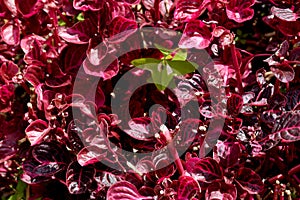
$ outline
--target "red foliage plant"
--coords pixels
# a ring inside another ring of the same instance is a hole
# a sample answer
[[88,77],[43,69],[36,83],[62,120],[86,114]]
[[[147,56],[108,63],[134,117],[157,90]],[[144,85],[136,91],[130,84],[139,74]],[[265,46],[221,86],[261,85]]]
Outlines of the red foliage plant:
[[[300,0],[281,1],[277,0],[101,0],[0,0],[0,182],[0,195],[2,199],[96,199],[120,200],[153,199],[163,200],[172,199],[184,200],[209,199],[285,199],[300,198],[300,87]],[[136,42],[127,42],[137,30],[145,27],[167,29],[179,35],[176,49],[169,33],[159,32],[152,35],[155,48],[142,48],[144,35],[135,36]],[[114,88],[124,75],[129,73],[131,77],[123,93],[114,94]],[[110,103],[117,97],[129,105],[119,104],[120,113],[114,113]],[[116,53],[122,44],[127,44],[132,51],[120,56]],[[127,157],[131,154],[149,153],[139,161],[135,156]],[[72,92],[76,81],[76,88],[84,91],[84,95]],[[146,81],[143,87],[135,88],[141,78]],[[210,57],[207,61],[202,51]],[[94,92],[90,90],[90,86],[96,88]],[[143,64],[150,64],[146,69]]]

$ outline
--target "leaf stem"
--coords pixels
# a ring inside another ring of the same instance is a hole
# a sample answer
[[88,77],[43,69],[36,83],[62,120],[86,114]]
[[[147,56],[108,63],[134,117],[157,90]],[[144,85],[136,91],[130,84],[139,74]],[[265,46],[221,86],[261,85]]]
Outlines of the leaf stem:
[[240,68],[238,63],[238,59],[236,55],[236,48],[234,44],[231,44],[230,46],[231,54],[233,61],[233,66],[236,72],[237,83],[238,89],[240,94],[243,94],[243,89],[241,76],[240,72]]
[[280,81],[277,79],[276,78],[274,89],[274,94],[272,95],[277,94],[280,92]]
[[154,1],[154,5],[155,17],[154,15],[155,19],[156,22],[160,20],[160,9],[159,8],[160,0],[156,0]]
[[173,157],[175,160],[175,164],[179,172],[180,176],[184,175],[185,171],[184,169],[181,161],[177,151],[175,147],[173,142],[172,137],[169,130],[168,129],[165,125],[162,125],[161,128],[160,128],[166,138],[168,146],[167,144],[167,146],[170,153]]

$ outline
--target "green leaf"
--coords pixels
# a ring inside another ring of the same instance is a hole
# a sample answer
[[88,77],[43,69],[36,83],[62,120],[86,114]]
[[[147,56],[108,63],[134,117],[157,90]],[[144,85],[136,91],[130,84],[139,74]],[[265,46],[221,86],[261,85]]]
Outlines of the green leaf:
[[238,36],[242,35],[242,30],[238,29],[237,31],[237,35],[240,35]]
[[185,49],[178,49],[177,48],[176,53],[173,58],[172,60],[186,61],[187,57],[187,50]]
[[162,61],[157,59],[151,58],[139,58],[141,59],[136,59],[132,61],[131,60],[131,64],[135,66],[136,67],[145,69],[144,68],[143,66],[149,64],[157,64],[161,62]]
[[84,18],[83,13],[79,13],[76,17],[77,20],[80,21],[84,21]]
[[60,19],[58,22],[58,25],[61,26],[65,26],[66,24],[66,22]]
[[[152,78],[154,83],[158,89],[158,90],[162,90],[161,91],[166,89],[173,78],[173,75],[172,71],[168,65],[163,65],[165,64],[161,63],[160,66],[158,66],[157,70],[152,71]],[[161,67],[160,71],[159,69]]]
[[154,44],[155,47],[165,56],[167,56],[171,54],[175,49],[168,49],[158,44]]
[[11,195],[8,200],[20,200],[25,199],[25,195],[26,197],[25,193],[27,185],[26,183],[20,180],[19,180],[16,187],[15,192],[15,194]]
[[191,62],[185,61],[173,60],[171,61],[167,61],[167,62],[172,69],[173,69],[174,73],[174,75],[184,75],[195,71],[196,68],[197,70],[197,64]]

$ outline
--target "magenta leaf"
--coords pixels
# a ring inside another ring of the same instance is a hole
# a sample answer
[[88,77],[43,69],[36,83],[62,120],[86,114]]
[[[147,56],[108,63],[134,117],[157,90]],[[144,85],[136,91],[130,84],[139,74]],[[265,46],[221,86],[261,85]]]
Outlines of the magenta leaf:
[[201,15],[201,14],[205,9],[205,4],[209,1],[205,0],[179,0],[176,5],[176,7],[174,15],[175,19],[182,21],[187,21],[195,19]]
[[105,80],[111,79],[113,77],[118,73],[119,69],[119,65],[118,60],[114,55],[110,54],[109,54],[102,60],[100,65],[93,65],[87,58],[83,63],[83,67],[86,73],[97,77],[101,77]]
[[106,199],[109,200],[145,200],[149,199],[154,200],[154,197],[147,197],[143,196],[140,194],[139,193],[136,187],[136,186],[129,182],[125,181],[119,181],[110,187],[107,192]]
[[73,151],[77,153],[84,147],[84,145],[80,137],[82,137],[82,132],[81,127],[78,127],[79,122],[76,120],[76,124],[74,121],[70,122],[67,130],[68,138],[70,142],[70,146]]
[[177,195],[178,195],[178,200],[188,200],[193,198],[202,191],[201,190],[199,183],[193,178],[189,176],[181,176],[179,179],[179,183]]
[[230,115],[234,115],[234,116],[239,114],[242,108],[243,104],[243,99],[240,95],[236,94],[230,94],[232,95],[228,98],[227,102],[227,106],[228,114]]
[[226,7],[226,11],[228,18],[233,20],[239,23],[241,23],[251,19],[254,15],[254,10],[251,8],[250,7],[256,2],[253,0],[231,0],[227,6]]
[[66,156],[65,157],[66,150],[61,145],[56,142],[43,142],[43,143],[36,145],[32,147],[31,155],[29,155],[23,164],[23,168],[25,173],[32,178],[40,177],[45,180],[47,180],[47,177],[54,175],[62,170],[66,168],[66,162],[68,162],[68,160]]
[[230,142],[224,142],[218,141],[217,145],[216,146],[216,155],[217,155],[221,165],[227,168],[230,167],[237,165],[241,152],[239,143],[235,142],[236,143]]
[[2,64],[0,70],[1,76],[2,76],[0,79],[1,81],[1,78],[5,79],[4,80],[4,81],[8,81],[12,80],[12,79],[18,72],[18,67],[15,63],[11,61],[5,60]]
[[277,17],[282,20],[289,21],[296,21],[298,17],[296,13],[294,13],[291,9],[287,8],[283,9],[283,8],[274,7],[274,5],[271,9],[272,14],[273,14]]
[[265,16],[263,19],[263,21],[274,29],[279,31],[286,36],[289,36],[298,35],[298,34],[300,31],[300,22],[299,20],[295,21],[288,21],[282,20],[276,17],[270,16]]
[[23,38],[22,39],[20,43],[20,46],[24,53],[26,54],[30,51],[32,44],[33,41],[36,40],[40,43],[44,43],[46,41],[45,38],[42,37],[34,34],[30,35],[28,35]]
[[25,132],[27,136],[27,137],[30,142],[32,146],[41,142],[45,136],[49,133],[50,129],[48,127],[48,123],[42,120],[38,119],[33,122],[26,128]]
[[277,79],[284,83],[287,83],[293,80],[295,76],[295,73],[293,67],[286,63],[281,63],[283,64],[275,65],[271,66],[271,70],[274,74]]
[[231,184],[227,184],[223,182],[215,182],[211,184],[210,184],[206,191],[205,195],[205,199],[210,200],[233,200],[237,199],[237,190],[235,186]]
[[211,33],[208,27],[202,21],[198,20],[194,20],[187,23],[182,36],[179,42],[179,47],[182,48],[190,48],[203,49],[209,46],[211,41],[212,37]]
[[106,145],[103,145],[102,148],[100,148],[96,146],[89,146],[85,147],[77,154],[77,158],[78,162],[81,166],[84,166],[98,162],[99,162],[105,158],[106,158],[107,154],[106,147]]
[[68,189],[71,194],[81,194],[87,192],[88,190],[91,186],[94,180],[95,172],[96,174],[95,168],[91,167],[83,167],[79,165],[76,161],[73,161],[69,166],[67,170],[66,177],[66,182]]
[[203,159],[197,158],[192,158],[186,162],[186,169],[192,176],[194,178],[199,181],[207,183],[210,183],[216,180],[219,180],[223,178],[223,170],[215,160],[211,158],[201,158]]
[[59,36],[65,40],[65,41],[76,44],[87,44],[91,37],[94,37],[94,35],[96,32],[96,28],[95,24],[93,24],[92,20],[88,19],[86,19],[86,20],[78,22],[71,27],[69,28],[61,28],[59,32]]
[[1,163],[8,160],[12,157],[17,153],[16,144],[16,143],[10,140],[1,140],[0,143],[0,161]]
[[298,110],[294,110],[296,111],[291,111],[283,113],[277,120],[272,131],[274,135],[275,134],[279,134],[281,138],[289,142],[300,140],[300,111]]
[[20,41],[20,28],[18,24],[16,23],[12,23],[8,22],[2,26],[1,29],[1,36],[4,41],[5,42],[9,45],[18,45]]
[[153,160],[154,166],[156,170],[155,171],[156,176],[160,178],[164,178],[171,177],[176,171],[176,169],[173,164],[170,164],[171,162],[168,154],[166,153],[160,153],[154,156],[153,154]]
[[23,17],[28,18],[34,15],[40,11],[44,5],[43,1],[39,0],[15,0],[17,9],[19,10],[17,11],[23,15]]
[[9,11],[14,15],[17,15],[16,1],[14,0],[3,0],[3,2],[6,6]]
[[135,5],[139,3],[141,1],[139,0],[115,0],[118,2],[122,2],[126,3],[130,5]]
[[97,11],[101,9],[105,1],[103,0],[88,0],[90,1],[82,0],[74,0],[73,3],[74,8],[78,10],[85,11],[89,10],[93,11]]
[[240,167],[235,177],[236,182],[245,190],[250,194],[256,194],[260,192],[263,188],[263,183],[261,178],[257,173],[252,170],[248,168],[242,167],[241,169]]
[[153,133],[151,134],[149,125],[150,123],[150,119],[148,118],[136,118],[129,121],[128,124],[130,128],[129,130],[125,130],[126,133],[133,138],[134,138],[138,140],[148,141],[153,139],[154,135]]
[[14,92],[15,88],[13,84],[7,84],[9,85],[4,85],[1,87],[0,88],[0,112],[7,112],[11,110],[11,101],[12,101],[14,96]]
[[44,80],[44,73],[41,67],[36,66],[34,65],[30,65],[32,66],[28,66],[24,75],[24,79],[34,86],[36,88],[40,83],[41,85],[43,78]]
[[118,43],[124,41],[124,40],[135,32],[137,28],[137,24],[136,21],[122,17],[123,16],[118,16],[114,18],[109,25],[109,29],[110,37],[109,42],[114,43]]
[[90,48],[87,52],[87,57],[89,60],[91,64],[96,65],[100,65],[102,61],[105,57],[107,55],[107,51],[108,49],[105,43],[103,41],[102,43],[98,45],[94,48]]
[[180,129],[179,131],[174,138],[174,141],[178,140],[179,141],[174,144],[179,148],[182,147],[186,147],[187,145],[191,145],[194,140],[196,140],[198,133],[198,129],[201,123],[201,121],[197,119],[195,119],[189,118],[191,119],[187,119],[180,124]]

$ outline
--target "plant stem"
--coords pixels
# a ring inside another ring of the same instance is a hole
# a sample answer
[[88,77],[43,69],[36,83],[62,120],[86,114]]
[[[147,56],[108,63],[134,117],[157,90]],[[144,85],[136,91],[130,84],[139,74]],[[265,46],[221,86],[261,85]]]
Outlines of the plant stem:
[[274,94],[276,94],[280,92],[280,81],[277,79],[276,78],[274,89]]
[[240,71],[240,69],[237,56],[236,55],[236,49],[234,44],[231,44],[230,46],[231,54],[233,61],[233,66],[236,72],[237,83],[238,89],[240,94],[243,94],[243,89],[241,76]]
[[172,155],[175,160],[175,164],[179,172],[179,173],[181,176],[184,175],[184,171],[185,171],[183,167],[182,163],[180,159],[177,151],[175,147],[173,142],[172,137],[167,127],[163,125],[161,126],[161,130],[166,138],[168,146],[167,144],[167,146],[170,153]]
[[155,19],[156,22],[160,20],[160,9],[159,8],[160,0],[156,0],[154,1],[154,5],[155,17],[154,15]]

